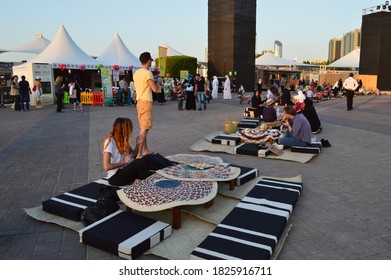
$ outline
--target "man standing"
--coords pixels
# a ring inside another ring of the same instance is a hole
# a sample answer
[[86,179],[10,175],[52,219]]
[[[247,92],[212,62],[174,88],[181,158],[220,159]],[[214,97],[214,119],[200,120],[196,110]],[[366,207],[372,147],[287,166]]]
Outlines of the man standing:
[[127,104],[128,96],[129,87],[127,82],[124,76],[119,82],[120,92],[121,90],[120,97],[119,96],[118,101],[119,105]]
[[149,52],[145,52],[140,55],[139,59],[142,65],[140,69],[135,72],[133,78],[137,96],[137,105],[138,117],[140,129],[140,133],[137,138],[137,142],[139,145],[139,149],[136,158],[140,158],[145,155],[149,153],[147,145],[147,134],[149,130],[152,126],[152,114],[153,102],[152,91],[156,92],[157,88],[154,82],[153,75],[149,69],[153,60]]
[[[21,76],[21,80],[19,83],[20,104],[20,106],[21,111],[29,111],[29,102],[30,100],[29,95],[31,92],[30,86],[28,81],[26,81],[26,77],[23,75]],[[26,102],[26,110],[24,107],[24,102]]]
[[205,83],[201,78],[200,74],[196,74],[195,79],[196,77],[196,85],[195,90],[197,94],[198,98],[198,110],[201,111],[202,109],[202,104],[204,108],[204,110],[206,110],[205,95],[206,94],[205,89]]
[[353,78],[353,73],[350,73],[349,78],[348,78],[344,81],[343,86],[344,87],[346,91],[345,96],[346,94],[347,110],[348,111],[354,110],[353,109],[353,102],[354,92],[355,90],[358,86],[357,80]]

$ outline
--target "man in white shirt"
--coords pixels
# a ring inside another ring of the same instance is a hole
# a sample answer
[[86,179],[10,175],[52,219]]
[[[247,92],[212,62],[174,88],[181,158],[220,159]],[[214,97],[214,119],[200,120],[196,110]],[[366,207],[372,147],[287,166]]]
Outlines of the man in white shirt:
[[136,142],[139,143],[139,148],[138,155],[135,156],[139,158],[149,153],[147,145],[147,134],[149,130],[152,126],[152,114],[153,102],[152,91],[157,92],[157,88],[152,73],[149,69],[153,60],[149,52],[145,52],[140,55],[139,59],[143,66],[135,72],[133,78],[137,96],[137,105],[138,117],[140,128],[140,133]]
[[354,92],[358,85],[357,81],[352,77],[354,76],[353,73],[350,73],[349,78],[346,79],[343,84],[343,88],[345,89],[346,93],[345,92],[346,97],[347,107],[347,111],[349,111],[353,110],[353,102]]

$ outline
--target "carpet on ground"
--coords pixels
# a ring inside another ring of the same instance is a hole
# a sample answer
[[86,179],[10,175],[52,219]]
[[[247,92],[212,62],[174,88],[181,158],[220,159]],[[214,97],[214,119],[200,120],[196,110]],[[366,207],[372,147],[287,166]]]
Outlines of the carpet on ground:
[[[173,230],[172,235],[144,253],[144,255],[151,254],[166,259],[176,260],[189,259],[191,252],[216,226],[254,186],[259,180],[266,176],[262,176],[254,179],[241,186],[236,186],[234,190],[230,191],[227,183],[219,183],[218,192],[213,204],[210,208],[206,208],[205,205],[195,205],[183,206],[181,210],[182,226],[179,230]],[[69,220],[46,212],[42,210],[42,205],[24,210],[28,215],[33,218],[40,221],[52,223],[77,231],[84,227],[82,223]],[[172,215],[172,210],[165,210],[156,212],[146,212],[132,211],[135,213],[167,223],[171,223]],[[272,259],[276,259],[292,226],[289,222],[282,239],[274,252]],[[301,182],[301,176],[290,178],[275,178],[295,182]],[[121,209],[126,208],[121,203]]]
[[[212,141],[213,138],[219,135],[224,135],[223,132],[216,131],[209,134],[202,139],[199,140],[192,144],[190,147],[191,150],[197,152],[211,152],[220,153],[235,154],[235,146],[222,145],[218,144],[213,144]],[[283,149],[284,153],[279,156],[272,154],[265,157],[260,158],[272,159],[283,160],[296,162],[303,163],[307,163],[316,155],[312,154],[298,153],[292,152],[288,149]]]

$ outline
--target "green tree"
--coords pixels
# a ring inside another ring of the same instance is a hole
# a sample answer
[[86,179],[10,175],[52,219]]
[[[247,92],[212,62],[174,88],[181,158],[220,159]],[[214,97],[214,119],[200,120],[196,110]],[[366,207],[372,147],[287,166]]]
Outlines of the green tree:
[[[183,70],[187,70],[189,73],[196,74],[197,66],[197,58],[188,56],[168,56],[166,59],[166,73],[170,73],[171,77],[180,77],[180,71]],[[160,59],[156,58],[155,62],[156,66],[160,67]]]

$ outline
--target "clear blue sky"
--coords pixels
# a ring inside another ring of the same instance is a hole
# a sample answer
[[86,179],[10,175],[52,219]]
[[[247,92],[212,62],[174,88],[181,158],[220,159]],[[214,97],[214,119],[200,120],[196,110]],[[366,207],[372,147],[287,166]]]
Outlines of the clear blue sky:
[[[141,52],[148,51],[156,55],[158,45],[168,44],[176,50],[204,61],[207,44],[208,0],[118,0],[114,1],[92,0],[70,0],[64,1],[42,0],[19,0],[17,1],[2,1],[0,8],[1,17],[0,38],[0,49],[12,49],[33,41],[36,34],[42,33],[48,40],[52,40],[61,25],[64,25],[69,34],[82,50],[91,55],[100,55],[108,46],[117,31],[131,52],[138,56]],[[362,0],[281,0],[277,1],[257,0],[257,37],[256,52],[260,53],[264,49],[273,49],[274,40],[283,42],[283,57],[288,59],[311,60],[318,58],[327,58],[329,40],[334,37],[342,37],[344,33],[361,27],[362,9],[384,3],[384,1]],[[7,54],[0,54],[0,61],[6,60]]]

